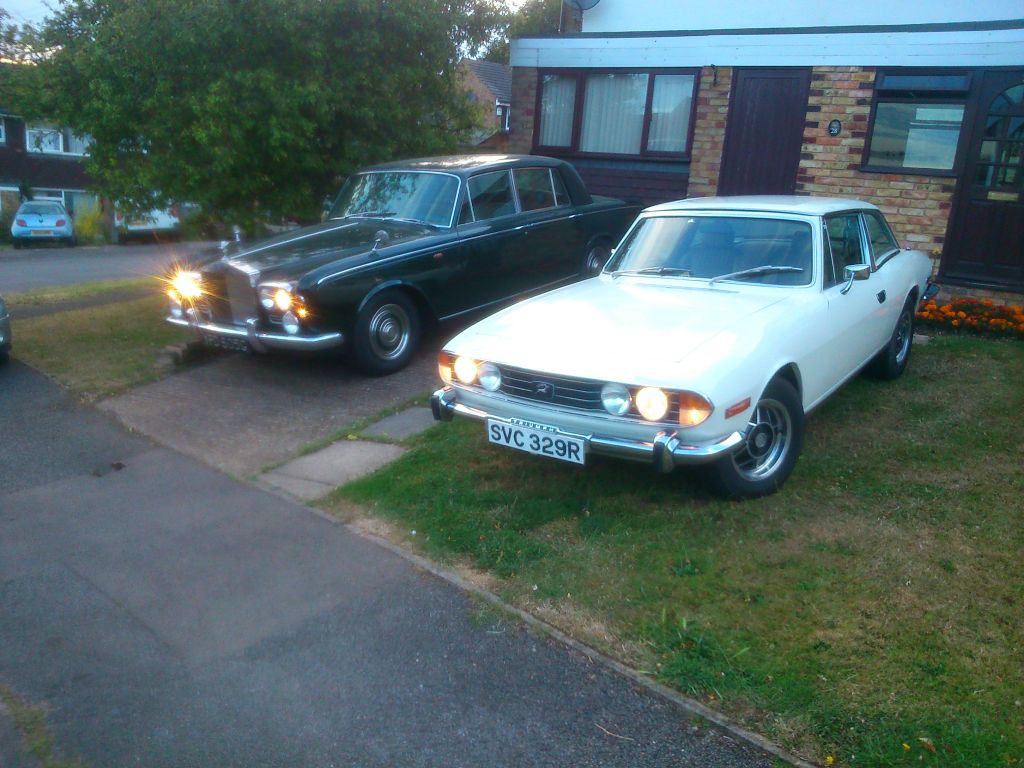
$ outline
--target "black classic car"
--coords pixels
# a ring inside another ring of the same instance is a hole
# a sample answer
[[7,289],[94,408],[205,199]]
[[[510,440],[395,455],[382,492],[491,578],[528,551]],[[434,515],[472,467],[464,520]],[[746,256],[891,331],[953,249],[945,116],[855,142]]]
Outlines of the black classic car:
[[639,207],[589,194],[572,165],[543,157],[502,155],[438,157],[391,163],[370,168],[347,178],[325,222],[246,245],[233,244],[218,255],[180,267],[169,277],[170,323],[195,329],[209,344],[259,352],[271,350],[345,350],[362,370],[375,374],[394,372],[407,364],[425,326],[597,273],[610,255],[610,249],[637,215]]

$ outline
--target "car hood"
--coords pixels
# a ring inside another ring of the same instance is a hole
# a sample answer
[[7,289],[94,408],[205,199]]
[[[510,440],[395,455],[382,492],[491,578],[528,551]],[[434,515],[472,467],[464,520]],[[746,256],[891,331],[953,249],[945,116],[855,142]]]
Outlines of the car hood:
[[322,266],[348,260],[354,266],[368,259],[380,232],[386,233],[386,238],[378,244],[376,256],[383,256],[407,248],[415,240],[438,237],[438,230],[425,224],[387,219],[353,218],[327,221],[321,224],[288,231],[257,242],[229,245],[220,260],[250,274],[257,274],[263,279],[289,279],[299,277]]
[[527,369],[593,379],[672,386],[695,377],[729,359],[737,359],[759,343],[764,328],[789,314],[795,299],[783,289],[695,285],[671,278],[636,279],[601,276],[519,303],[480,322],[455,337],[446,348],[457,353]]

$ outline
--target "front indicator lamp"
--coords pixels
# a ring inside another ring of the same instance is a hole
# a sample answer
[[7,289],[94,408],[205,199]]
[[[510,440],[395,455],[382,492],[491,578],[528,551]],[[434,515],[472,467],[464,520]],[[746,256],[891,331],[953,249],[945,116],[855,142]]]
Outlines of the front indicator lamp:
[[668,411],[668,398],[663,390],[653,387],[644,387],[636,393],[636,407],[642,417],[649,421],[661,421]]
[[187,271],[178,271],[174,276],[171,283],[173,289],[183,301],[193,300],[201,297],[203,293],[201,282],[201,277],[199,273]]
[[290,335],[295,335],[299,333],[301,325],[298,318],[295,313],[288,311],[282,316],[282,325],[285,331]]
[[473,384],[477,377],[478,369],[476,361],[467,357],[461,356],[455,359],[454,370],[455,375],[462,384]]
[[628,413],[632,402],[629,390],[625,385],[616,383],[607,383],[602,387],[601,394],[601,401],[606,411],[615,416],[622,416]]
[[681,427],[694,427],[704,422],[712,414],[713,406],[708,399],[694,392],[683,391],[679,393],[679,415],[678,420]]

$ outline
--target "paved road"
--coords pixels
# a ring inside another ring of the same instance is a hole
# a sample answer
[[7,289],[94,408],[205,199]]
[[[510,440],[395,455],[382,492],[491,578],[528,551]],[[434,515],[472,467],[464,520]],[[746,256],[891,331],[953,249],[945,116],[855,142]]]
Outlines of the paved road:
[[[467,595],[338,525],[125,431],[97,411],[72,404],[48,381],[15,362],[0,371],[0,658],[0,679],[27,700],[47,706],[49,726],[63,755],[99,766],[623,766],[769,766],[770,761],[709,729],[695,727],[674,707],[562,646],[504,623],[476,619]],[[11,736],[10,722],[0,711],[0,741]],[[18,754],[12,745],[0,743],[0,756]]]
[[139,244],[115,246],[63,248],[41,246],[19,250],[8,249],[0,251],[0,294],[11,294],[42,288],[69,285],[94,281],[161,275],[168,266],[177,259],[213,245],[209,243],[181,242],[162,245],[154,244]]

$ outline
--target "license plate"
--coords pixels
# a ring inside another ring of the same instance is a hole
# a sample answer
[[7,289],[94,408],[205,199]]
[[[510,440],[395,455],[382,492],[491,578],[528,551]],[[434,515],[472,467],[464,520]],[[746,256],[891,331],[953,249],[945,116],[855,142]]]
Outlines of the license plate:
[[30,234],[33,236],[51,236],[54,232],[51,230],[32,230]]
[[202,335],[204,343],[208,346],[232,351],[249,352],[249,345],[246,339],[230,336],[223,336],[203,331]]
[[579,464],[585,464],[585,442],[583,438],[561,432],[553,428],[542,425],[526,426],[487,419],[486,423],[489,442],[534,454]]

